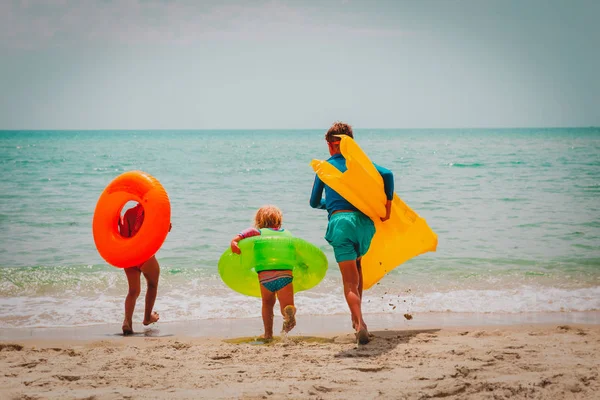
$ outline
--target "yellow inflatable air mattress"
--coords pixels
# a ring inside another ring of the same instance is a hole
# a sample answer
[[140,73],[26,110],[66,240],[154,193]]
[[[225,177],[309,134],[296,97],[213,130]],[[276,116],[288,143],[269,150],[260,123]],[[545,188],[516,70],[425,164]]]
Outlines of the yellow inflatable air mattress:
[[363,257],[362,262],[363,280],[364,290],[372,287],[387,273],[406,261],[423,253],[437,250],[437,236],[420,216],[409,207],[395,194],[393,199],[390,219],[385,222],[381,222],[380,218],[385,216],[385,209],[386,197],[384,191],[383,179],[369,158],[351,137],[343,137],[340,144],[341,153],[345,157],[347,170],[343,173],[326,161],[314,160],[310,163],[312,167],[323,182],[342,196],[374,221],[376,231],[368,251]]

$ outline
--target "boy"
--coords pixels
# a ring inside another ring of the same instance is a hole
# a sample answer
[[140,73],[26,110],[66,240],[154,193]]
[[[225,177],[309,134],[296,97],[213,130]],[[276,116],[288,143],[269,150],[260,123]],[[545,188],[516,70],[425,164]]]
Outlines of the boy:
[[[329,221],[325,238],[333,247],[336,260],[342,275],[345,297],[351,312],[353,327],[356,333],[359,344],[365,344],[369,342],[369,332],[363,319],[361,307],[363,286],[361,264],[361,258],[368,250],[375,231],[373,221],[336,192],[325,184],[316,175],[309,204],[314,208],[327,210]],[[335,122],[325,135],[331,157],[327,161],[342,172],[346,171],[346,161],[340,150],[341,137],[346,136],[354,138],[351,126],[341,122]],[[384,189],[386,196],[386,216],[380,219],[385,222],[390,217],[394,188],[393,172],[374,164],[384,181]],[[325,189],[325,199],[321,198]]]

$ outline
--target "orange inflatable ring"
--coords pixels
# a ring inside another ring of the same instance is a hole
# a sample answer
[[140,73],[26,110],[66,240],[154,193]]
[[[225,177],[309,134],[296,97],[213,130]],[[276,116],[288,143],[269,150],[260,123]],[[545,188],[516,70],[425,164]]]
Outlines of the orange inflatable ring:
[[[116,267],[125,268],[141,265],[155,254],[163,244],[169,231],[171,210],[168,195],[158,180],[148,174],[141,171],[131,171],[122,174],[113,180],[102,193],[97,203],[93,219],[93,235],[97,250],[106,262]],[[130,201],[136,201],[144,207],[144,221],[136,235],[130,238],[121,237],[118,226],[122,208]]]

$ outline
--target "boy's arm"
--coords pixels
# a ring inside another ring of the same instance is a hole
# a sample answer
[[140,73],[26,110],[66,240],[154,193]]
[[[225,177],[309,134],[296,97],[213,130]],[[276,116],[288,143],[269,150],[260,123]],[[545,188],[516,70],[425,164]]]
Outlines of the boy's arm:
[[237,235],[233,238],[230,244],[231,249],[233,253],[237,254],[241,254],[241,250],[238,245],[238,242],[242,240],[243,239],[254,236],[258,236],[262,234],[261,233],[258,229],[254,228],[248,228]]
[[386,204],[386,216],[380,219],[383,221],[389,220],[391,213],[391,209],[394,191],[394,180],[393,173],[389,170],[374,163],[373,163],[379,173],[382,177],[384,184],[384,191],[387,199]]
[[326,209],[325,201],[322,196],[324,188],[324,184],[317,175],[314,182],[312,191],[310,199],[310,207],[318,209]]

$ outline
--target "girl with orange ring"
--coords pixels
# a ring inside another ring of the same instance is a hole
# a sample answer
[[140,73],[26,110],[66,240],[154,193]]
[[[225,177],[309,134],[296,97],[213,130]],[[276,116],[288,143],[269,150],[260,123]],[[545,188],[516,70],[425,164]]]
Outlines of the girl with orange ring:
[[[143,324],[148,325],[159,320],[159,315],[152,310],[156,299],[160,268],[155,254],[161,246],[171,228],[170,217],[170,202],[164,189],[156,179],[149,175],[140,171],[131,171],[121,175],[111,182],[101,195],[96,207],[93,223],[93,234],[98,251],[107,262],[117,267],[124,268],[128,281],[129,290],[125,302],[125,316],[122,327],[123,333],[127,335],[133,333],[132,317],[141,289],[140,277],[142,273],[147,281],[147,291],[145,301],[145,312]],[[126,211],[122,218],[120,216],[121,210],[128,201],[137,201],[138,205]]]

